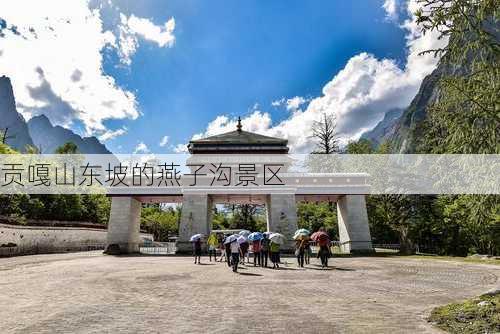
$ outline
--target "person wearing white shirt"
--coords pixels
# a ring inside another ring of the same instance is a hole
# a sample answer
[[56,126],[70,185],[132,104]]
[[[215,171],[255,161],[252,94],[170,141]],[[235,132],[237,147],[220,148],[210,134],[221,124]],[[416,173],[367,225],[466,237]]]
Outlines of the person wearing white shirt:
[[237,272],[238,264],[239,264],[240,248],[239,243],[235,240],[230,244],[232,261],[233,272]]

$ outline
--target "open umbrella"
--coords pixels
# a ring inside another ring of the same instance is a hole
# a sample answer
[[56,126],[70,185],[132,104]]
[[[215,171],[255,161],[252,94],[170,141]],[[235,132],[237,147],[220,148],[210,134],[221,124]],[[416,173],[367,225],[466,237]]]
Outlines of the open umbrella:
[[309,235],[303,234],[297,234],[293,236],[293,239],[296,240],[306,240],[310,239]]
[[282,234],[278,233],[272,233],[269,238],[272,242],[279,244],[284,244],[285,240],[285,238]]
[[228,244],[233,242],[237,240],[239,236],[238,234],[235,234],[231,235],[225,238],[224,243],[224,244]]
[[310,231],[304,228],[300,229],[299,228],[296,232],[295,230],[295,235],[299,234],[303,234],[310,235]]
[[262,233],[264,237],[265,236],[268,237],[272,234],[274,233],[267,231]]
[[241,230],[239,233],[239,235],[244,236],[246,239],[251,233],[251,232],[247,230]]
[[255,232],[251,233],[248,237],[248,240],[253,241],[258,241],[263,239],[263,234],[259,232]]
[[311,239],[315,241],[323,240],[325,239],[329,239],[329,235],[326,232],[322,231],[317,231],[311,235]]
[[196,234],[192,236],[191,235],[190,242],[194,242],[199,240],[204,236],[201,234]]
[[296,231],[293,237],[294,240],[304,239],[309,237],[310,232],[306,229],[300,229]]
[[237,238],[237,242],[240,244],[247,242],[247,238],[245,236],[241,235]]

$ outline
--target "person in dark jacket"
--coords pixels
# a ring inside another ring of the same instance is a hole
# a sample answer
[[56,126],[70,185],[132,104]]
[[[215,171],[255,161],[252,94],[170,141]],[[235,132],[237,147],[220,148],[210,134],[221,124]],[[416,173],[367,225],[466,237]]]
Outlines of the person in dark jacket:
[[295,252],[297,259],[299,268],[300,267],[304,267],[304,261],[305,251],[306,245],[308,242],[306,238],[302,238],[295,241],[296,245],[295,244],[296,249]]
[[[318,241],[319,250],[318,252],[318,256],[321,260],[322,268],[327,268],[328,266],[328,260],[331,255],[330,246],[331,243],[329,237],[325,236],[326,237],[321,237]],[[324,232],[326,231],[323,227],[319,229],[319,231]]]
[[195,259],[194,264],[200,264],[201,258],[202,249],[201,245],[201,241],[202,240],[198,239],[197,240],[193,242],[193,249],[194,257]]
[[[230,268],[231,266],[231,245],[228,243],[224,243],[226,255],[227,264]],[[226,237],[227,239],[227,236]]]
[[270,240],[268,239],[266,234],[264,234],[264,238],[261,241],[261,250],[260,254],[261,258],[261,266],[266,267],[268,266],[269,248],[269,244]]
[[248,259],[249,244],[247,240],[239,245],[240,246],[241,256],[240,263],[244,264],[245,262],[245,256],[247,256],[247,262],[249,262]]

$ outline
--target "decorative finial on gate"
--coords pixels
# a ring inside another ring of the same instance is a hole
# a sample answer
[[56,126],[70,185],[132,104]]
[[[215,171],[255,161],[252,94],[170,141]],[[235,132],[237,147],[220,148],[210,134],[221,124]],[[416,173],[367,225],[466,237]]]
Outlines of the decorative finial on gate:
[[239,117],[238,116],[237,131],[239,132],[243,131],[242,130],[241,118]]

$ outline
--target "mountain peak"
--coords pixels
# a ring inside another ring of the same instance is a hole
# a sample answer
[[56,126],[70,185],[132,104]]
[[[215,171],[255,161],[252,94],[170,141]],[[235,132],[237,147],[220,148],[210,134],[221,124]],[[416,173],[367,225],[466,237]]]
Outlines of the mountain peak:
[[82,137],[72,131],[61,126],[53,126],[48,117],[42,114],[34,117],[28,121],[28,126],[31,136],[37,147],[41,148],[42,153],[54,153],[57,148],[67,142],[72,142],[77,146],[80,153],[87,154],[109,154],[111,153],[104,144],[100,143],[96,137]]
[[33,146],[33,142],[28,130],[24,117],[17,112],[15,99],[10,78],[6,76],[0,76],[0,130],[2,133],[2,141],[3,139],[3,133],[7,130],[7,136],[5,139],[5,143],[14,149],[21,151],[25,150],[27,145]]

